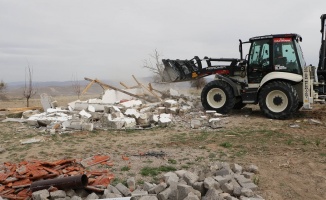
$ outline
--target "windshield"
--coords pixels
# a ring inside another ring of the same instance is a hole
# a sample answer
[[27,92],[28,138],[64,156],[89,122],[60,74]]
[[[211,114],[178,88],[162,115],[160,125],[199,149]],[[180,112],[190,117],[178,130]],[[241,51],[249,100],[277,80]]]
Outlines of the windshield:
[[302,74],[302,68],[305,64],[300,46],[297,41],[292,39],[293,38],[274,38],[273,41],[273,63],[275,71],[280,71],[294,73],[298,74]]

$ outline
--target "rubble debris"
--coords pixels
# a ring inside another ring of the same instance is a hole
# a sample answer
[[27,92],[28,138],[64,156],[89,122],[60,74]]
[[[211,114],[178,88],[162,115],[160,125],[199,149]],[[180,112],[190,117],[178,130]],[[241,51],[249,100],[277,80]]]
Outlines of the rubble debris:
[[43,107],[43,110],[46,110],[50,108],[56,108],[57,106],[57,102],[50,96],[45,93],[43,93],[40,95],[41,99],[41,103]]
[[20,141],[21,144],[26,144],[37,143],[45,140],[44,139],[43,137],[41,138],[32,138],[21,140]]
[[150,151],[145,153],[141,152],[138,154],[132,155],[135,156],[148,156],[161,157],[165,157],[166,155],[166,153],[162,151]]

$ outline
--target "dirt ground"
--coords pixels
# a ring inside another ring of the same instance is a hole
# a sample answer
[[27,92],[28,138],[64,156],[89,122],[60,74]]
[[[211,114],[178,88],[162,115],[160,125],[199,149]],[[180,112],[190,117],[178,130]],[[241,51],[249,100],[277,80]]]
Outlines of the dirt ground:
[[[107,166],[94,166],[102,168],[108,168],[116,175],[116,181],[125,181],[127,177],[134,176],[140,185],[143,181],[158,182],[162,174],[145,176],[140,174],[145,167],[154,167],[169,166],[176,169],[199,170],[211,165],[217,161],[225,161],[231,163],[237,163],[243,166],[254,164],[259,167],[259,173],[255,180],[259,187],[258,193],[267,200],[290,199],[303,200],[310,199],[321,200],[326,198],[326,104],[315,105],[313,111],[301,111],[288,120],[272,120],[264,117],[257,106],[248,106],[253,110],[247,109],[231,112],[227,119],[228,123],[222,129],[193,129],[182,126],[177,122],[166,128],[155,128],[147,130],[126,130],[122,131],[110,130],[96,130],[91,132],[79,131],[68,133],[51,135],[42,129],[28,127],[26,124],[9,122],[0,124],[0,146],[6,149],[0,156],[0,163],[7,162],[16,162],[35,159],[50,161],[67,157],[71,158],[82,159],[98,154],[109,154],[114,164],[111,168]],[[20,145],[20,139],[34,138],[44,138],[42,142],[24,145]],[[0,102],[0,109],[6,107],[16,107],[23,106],[16,102]],[[165,152],[166,156],[139,156],[143,153],[154,152],[158,153]],[[320,120],[321,124],[315,122],[310,119]],[[32,106],[38,106],[36,100]]]

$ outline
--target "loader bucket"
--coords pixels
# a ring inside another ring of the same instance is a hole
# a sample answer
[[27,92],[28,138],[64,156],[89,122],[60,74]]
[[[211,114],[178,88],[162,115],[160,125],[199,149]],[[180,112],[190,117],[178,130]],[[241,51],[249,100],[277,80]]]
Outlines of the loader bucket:
[[[197,66],[196,63],[192,60],[177,60],[163,59],[162,61],[164,65],[163,78],[165,82],[173,82],[188,81],[193,79],[198,75],[196,75],[198,71],[201,67],[200,61],[199,59],[195,61],[197,61]],[[199,64],[198,65],[198,60],[199,60]]]

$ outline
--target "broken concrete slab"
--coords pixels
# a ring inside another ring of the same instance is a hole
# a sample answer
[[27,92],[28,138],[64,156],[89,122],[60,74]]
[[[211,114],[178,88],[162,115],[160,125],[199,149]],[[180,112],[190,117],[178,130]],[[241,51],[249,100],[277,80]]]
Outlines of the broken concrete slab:
[[26,144],[37,143],[45,140],[44,139],[43,137],[41,138],[33,138],[20,140],[21,145],[22,144]]

